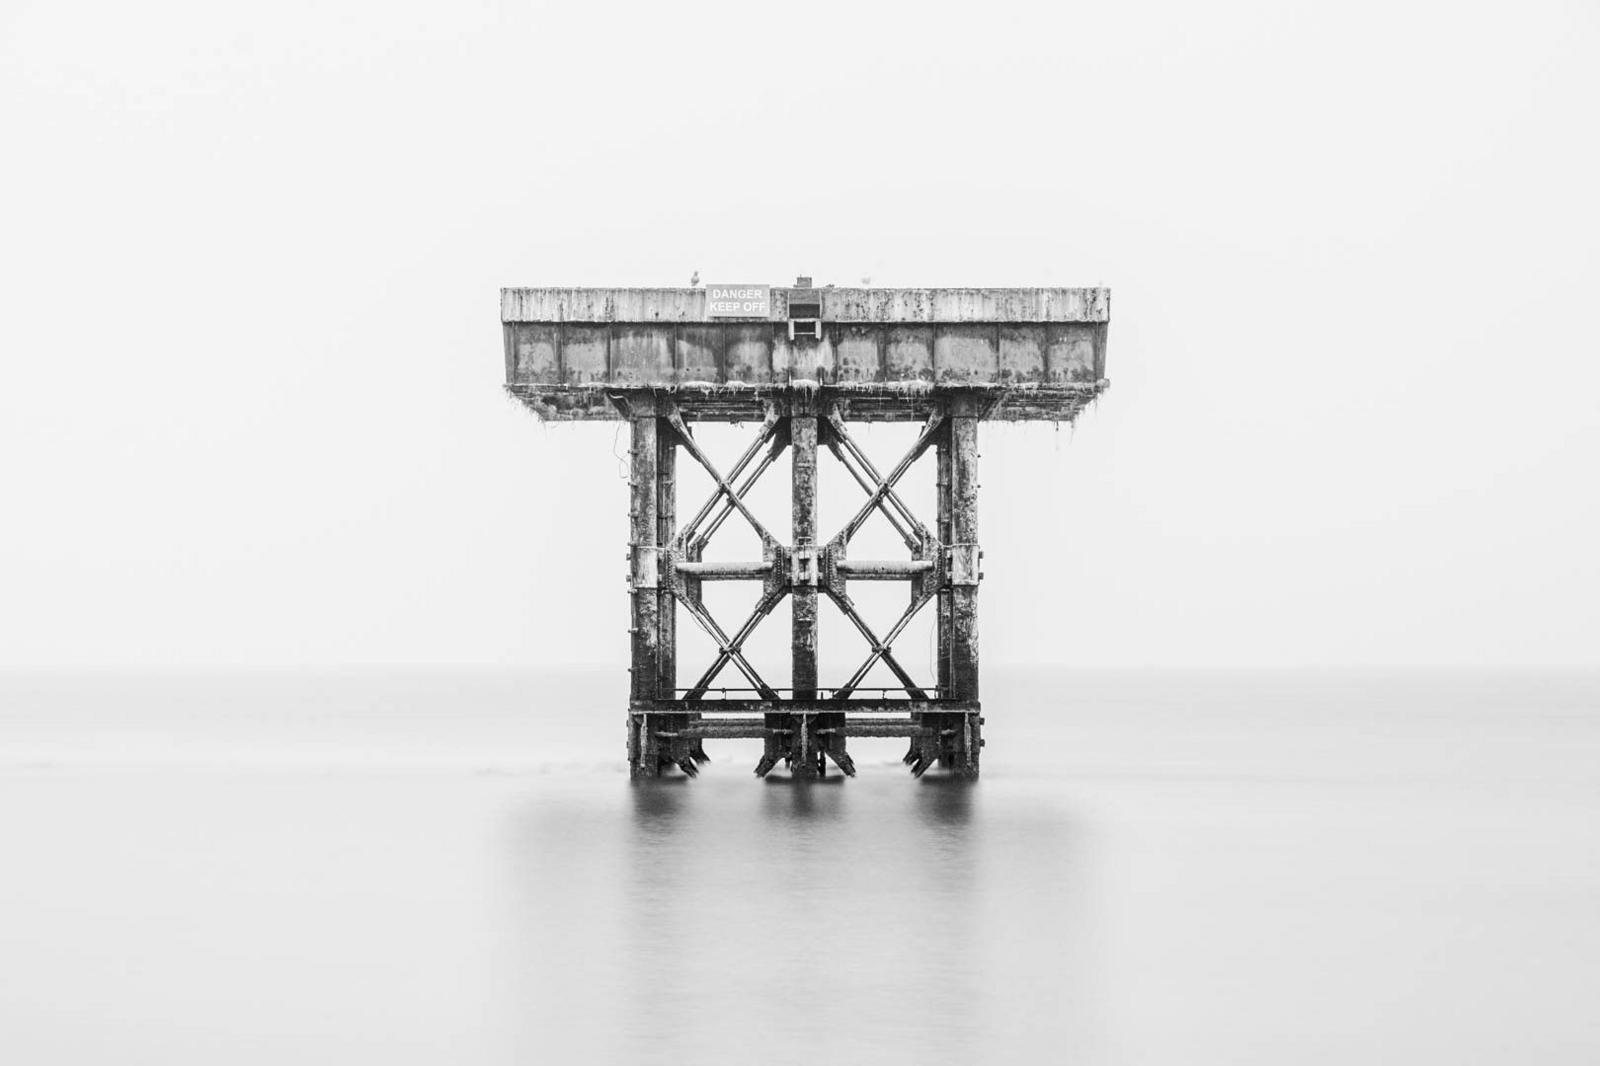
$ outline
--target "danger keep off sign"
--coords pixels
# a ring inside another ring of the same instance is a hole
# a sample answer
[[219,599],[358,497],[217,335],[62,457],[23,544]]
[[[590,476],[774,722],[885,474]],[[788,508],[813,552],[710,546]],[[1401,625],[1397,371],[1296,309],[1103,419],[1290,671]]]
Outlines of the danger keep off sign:
[[707,285],[706,313],[709,318],[744,317],[770,318],[770,287],[763,285]]

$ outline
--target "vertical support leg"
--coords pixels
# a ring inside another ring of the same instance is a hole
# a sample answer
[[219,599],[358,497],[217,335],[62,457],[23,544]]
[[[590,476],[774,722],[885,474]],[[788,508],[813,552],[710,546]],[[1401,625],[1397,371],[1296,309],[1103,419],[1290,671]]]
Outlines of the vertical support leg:
[[[676,475],[677,455],[680,444],[677,434],[668,419],[658,419],[656,428],[657,440],[656,542],[661,548],[672,544],[676,533]],[[657,609],[657,700],[668,701],[677,699],[676,621],[677,601],[669,584],[658,572]],[[702,740],[686,738],[675,745],[671,760],[682,765],[686,759],[698,764],[709,761]],[[675,713],[669,717],[671,730],[680,731],[699,718],[699,714]]]
[[818,674],[817,659],[817,540],[818,512],[816,492],[817,472],[818,420],[814,414],[791,416],[790,430],[792,472],[793,585],[792,596],[792,686],[796,700],[815,700]]
[[[950,543],[952,551],[949,642],[949,697],[975,704],[979,699],[979,663],[977,601],[981,553],[978,544],[978,418],[966,397],[954,401],[950,423],[949,473],[950,477]],[[978,735],[979,720],[975,712],[965,716],[968,721],[946,723],[946,728],[955,730],[947,759],[958,776],[977,777],[981,739]]]
[[[675,432],[665,420],[657,420],[656,497],[656,544],[661,547],[671,544],[676,531],[676,463],[678,443]],[[657,663],[657,696],[662,699],[676,698],[676,648],[675,635],[676,601],[671,589],[663,581],[657,591],[657,624],[658,640]]]
[[[936,534],[939,544],[947,546],[953,543],[952,521],[951,428],[948,420],[938,428],[935,442],[936,456],[936,497],[937,501]],[[952,595],[947,583],[936,595],[937,685],[943,698],[949,698],[951,681]]]
[[[953,445],[951,423],[948,417],[936,432],[934,440],[936,463],[936,538],[944,550],[941,581],[935,598],[937,655],[937,685],[941,699],[954,699],[952,680],[953,600],[951,577],[954,537],[952,529],[953,501],[952,485]],[[938,711],[914,716],[924,731],[923,735],[913,737],[903,760],[919,778],[935,761],[941,761],[945,715]]]
[[977,701],[979,694],[977,596],[979,580],[977,446],[977,418],[958,414],[951,419],[951,513],[950,517],[952,556],[951,587],[950,680],[953,698]]
[[654,410],[634,413],[631,424],[630,479],[630,591],[631,597],[630,774],[635,777],[659,777],[662,762],[659,743],[648,707],[658,698],[659,676],[658,498],[658,421]]
[[[976,562],[976,416],[965,397],[958,397],[950,404],[945,422],[935,436],[936,462],[937,539],[945,548],[945,570],[936,599],[937,681],[941,700],[977,701]],[[912,739],[904,760],[918,777],[936,763],[964,776],[977,775],[978,715],[931,710],[917,717],[924,733]]]
[[[817,697],[818,669],[817,629],[818,625],[817,490],[818,419],[814,410],[795,410],[789,421],[792,474],[792,676],[793,700],[812,701]],[[809,715],[791,717],[791,769],[796,777],[816,776],[814,721]]]

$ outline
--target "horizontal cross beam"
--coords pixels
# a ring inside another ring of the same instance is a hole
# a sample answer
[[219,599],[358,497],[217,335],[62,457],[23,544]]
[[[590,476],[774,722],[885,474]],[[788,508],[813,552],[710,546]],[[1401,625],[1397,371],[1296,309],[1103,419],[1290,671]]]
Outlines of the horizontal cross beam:
[[[681,561],[673,564],[675,571],[704,581],[765,580],[777,572],[786,579],[789,569],[781,562],[752,561]],[[911,580],[935,570],[935,563],[928,559],[896,560],[859,560],[837,559],[833,564],[840,574],[854,580],[884,581]],[[825,555],[829,548],[818,548],[819,555]]]

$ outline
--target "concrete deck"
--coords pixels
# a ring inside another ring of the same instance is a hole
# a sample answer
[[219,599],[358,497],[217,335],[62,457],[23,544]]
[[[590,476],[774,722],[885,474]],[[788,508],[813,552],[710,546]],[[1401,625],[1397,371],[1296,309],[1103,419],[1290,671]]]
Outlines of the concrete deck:
[[817,289],[773,287],[767,317],[710,319],[704,289],[622,289],[532,288],[502,290],[501,303],[508,390],[546,419],[613,419],[627,393],[669,392],[683,397],[686,418],[734,421],[759,419],[767,398],[795,389],[817,390],[862,421],[924,419],[935,393],[962,391],[984,394],[986,418],[1069,421],[1109,384],[1104,375],[1110,296],[1107,289]]

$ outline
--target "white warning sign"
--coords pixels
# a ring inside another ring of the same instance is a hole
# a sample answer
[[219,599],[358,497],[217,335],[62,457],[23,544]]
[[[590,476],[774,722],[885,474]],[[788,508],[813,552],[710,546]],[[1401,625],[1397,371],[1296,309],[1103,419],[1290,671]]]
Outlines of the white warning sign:
[[706,313],[708,318],[750,317],[759,318],[770,318],[770,285],[707,285]]

